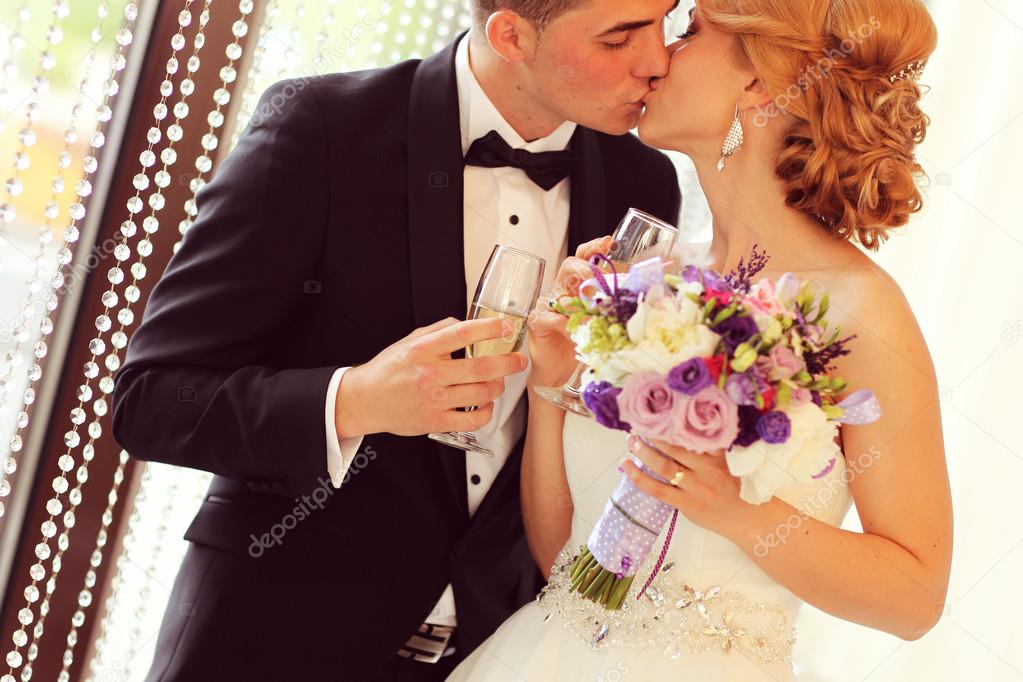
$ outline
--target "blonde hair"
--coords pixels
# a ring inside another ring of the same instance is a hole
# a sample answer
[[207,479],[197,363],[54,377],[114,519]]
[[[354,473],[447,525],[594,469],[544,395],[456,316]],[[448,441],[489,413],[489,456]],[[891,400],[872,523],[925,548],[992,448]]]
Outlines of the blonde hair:
[[916,179],[925,175],[914,155],[914,147],[923,141],[930,121],[918,106],[922,90],[910,75],[892,80],[903,69],[926,61],[936,46],[936,28],[921,0],[696,0],[701,17],[713,27],[736,36],[741,59],[753,66],[773,99],[771,105],[757,114],[760,118],[782,110],[795,120],[784,136],[775,172],[787,184],[786,204],[821,218],[836,236],[857,241],[875,252],[888,237],[888,229],[904,225],[923,205]]

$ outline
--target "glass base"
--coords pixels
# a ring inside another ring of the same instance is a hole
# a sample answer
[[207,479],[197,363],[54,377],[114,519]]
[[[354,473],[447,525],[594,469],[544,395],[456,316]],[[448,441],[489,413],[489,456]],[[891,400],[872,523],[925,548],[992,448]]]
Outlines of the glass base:
[[474,433],[466,432],[448,432],[444,433],[429,433],[428,437],[433,440],[440,442],[453,447],[472,452],[477,452],[492,457],[497,456],[494,452],[477,441]]
[[561,407],[566,410],[587,418],[592,418],[592,414],[585,405],[583,401],[580,393],[564,386],[557,387],[535,387],[534,390],[539,396]]

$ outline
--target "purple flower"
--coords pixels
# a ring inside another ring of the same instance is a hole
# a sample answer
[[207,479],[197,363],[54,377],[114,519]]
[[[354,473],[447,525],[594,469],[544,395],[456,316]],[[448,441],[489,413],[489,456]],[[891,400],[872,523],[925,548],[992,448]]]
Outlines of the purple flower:
[[667,378],[668,385],[674,390],[689,395],[695,395],[703,388],[712,384],[713,380],[706,362],[701,358],[695,357],[676,366],[669,371]]
[[762,439],[767,443],[772,444],[778,444],[786,442],[791,434],[791,423],[789,418],[784,412],[773,410],[760,416],[756,425],[757,432]]
[[603,426],[613,429],[627,431],[631,430],[631,425],[620,420],[617,398],[622,389],[615,387],[607,381],[589,383],[585,388],[582,395],[584,403],[594,416],[596,421]]
[[684,282],[701,282],[705,288],[713,289],[717,291],[734,292],[730,283],[712,270],[699,268],[693,265],[687,265],[682,269],[681,276]]
[[697,266],[689,264],[684,267],[681,272],[682,280],[688,283],[697,282],[701,281],[701,271]]
[[713,327],[713,330],[721,336],[729,355],[734,355],[736,348],[742,343],[747,341],[759,332],[756,322],[749,316],[732,315]]
[[759,409],[754,406],[744,406],[738,407],[739,432],[734,443],[735,446],[747,447],[760,439],[757,429],[757,425],[761,413]]
[[637,310],[639,293],[620,287],[614,295],[602,298],[597,305],[599,311],[604,315],[624,325],[630,320]]
[[738,405],[743,406],[756,405],[755,396],[757,392],[757,386],[753,377],[748,373],[734,373],[729,375],[725,383],[724,389],[729,398]]

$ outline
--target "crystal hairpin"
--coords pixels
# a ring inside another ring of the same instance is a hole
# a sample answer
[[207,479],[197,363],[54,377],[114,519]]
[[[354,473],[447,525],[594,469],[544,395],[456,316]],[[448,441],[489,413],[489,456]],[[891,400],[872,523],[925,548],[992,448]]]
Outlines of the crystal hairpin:
[[898,72],[890,76],[889,81],[894,84],[896,81],[908,78],[914,81],[918,81],[927,62],[924,61],[917,61],[911,63]]

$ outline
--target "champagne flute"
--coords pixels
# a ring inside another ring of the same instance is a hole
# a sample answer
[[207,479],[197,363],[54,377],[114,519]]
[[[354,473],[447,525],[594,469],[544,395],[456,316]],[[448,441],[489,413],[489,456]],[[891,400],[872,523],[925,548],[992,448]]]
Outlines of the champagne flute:
[[[613,243],[607,255],[614,265],[618,273],[624,274],[631,264],[655,257],[669,258],[678,235],[677,227],[635,208],[630,208],[612,235]],[[592,416],[582,400],[582,376],[587,368],[586,364],[580,362],[565,384],[559,387],[534,387],[535,392],[545,399],[581,416]],[[602,269],[609,271],[605,262]]]
[[[517,352],[522,348],[526,332],[526,317],[533,307],[542,286],[545,268],[545,260],[531,253],[498,244],[494,247],[479,281],[469,312],[468,319],[501,318],[509,320],[513,326],[512,333],[475,343],[466,348],[466,358],[473,358]],[[494,452],[479,442],[473,432],[428,433],[429,438],[464,450],[494,456]],[[479,409],[472,405],[467,411]]]

